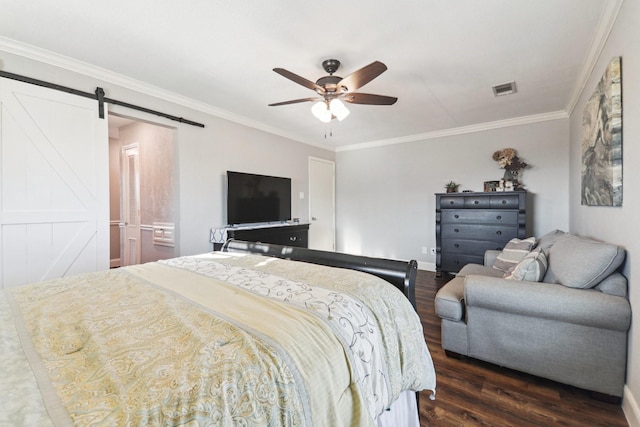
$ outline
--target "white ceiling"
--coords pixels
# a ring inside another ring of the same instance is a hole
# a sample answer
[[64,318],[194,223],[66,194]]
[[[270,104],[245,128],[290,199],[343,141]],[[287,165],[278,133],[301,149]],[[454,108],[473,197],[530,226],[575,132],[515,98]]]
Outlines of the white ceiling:
[[[387,0],[353,1],[329,0],[309,2],[294,0],[248,1],[196,0],[113,0],[101,2],[82,0],[0,0],[0,59],[3,45],[28,44],[105,70],[139,88],[140,81],[169,96],[177,95],[217,115],[307,143],[335,148],[417,139],[490,123],[533,119],[570,112],[622,0],[413,0],[391,2]],[[325,125],[310,114],[311,102],[268,108],[269,103],[314,96],[314,92],[271,71],[278,66],[313,81],[325,75],[320,62],[331,57],[343,62],[336,75],[343,77],[376,60],[386,63],[388,70],[358,91],[399,97],[395,106],[347,105],[352,114],[343,121]],[[494,97],[491,86],[515,80],[518,91],[514,95]]]

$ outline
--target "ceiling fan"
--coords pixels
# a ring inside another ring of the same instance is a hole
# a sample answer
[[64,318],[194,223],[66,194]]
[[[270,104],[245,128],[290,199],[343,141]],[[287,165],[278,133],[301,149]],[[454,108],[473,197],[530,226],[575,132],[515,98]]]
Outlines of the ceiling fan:
[[341,121],[350,113],[342,101],[354,104],[383,105],[392,105],[397,101],[396,97],[354,92],[374,79],[388,69],[382,62],[376,61],[356,71],[344,78],[333,75],[340,66],[340,61],[333,59],[328,59],[322,62],[322,67],[329,75],[319,78],[315,83],[282,68],[274,68],[273,71],[307,88],[314,90],[320,96],[299,99],[269,104],[269,106],[278,106],[304,102],[316,102],[312,108],[312,113],[320,120],[327,123],[336,118]]

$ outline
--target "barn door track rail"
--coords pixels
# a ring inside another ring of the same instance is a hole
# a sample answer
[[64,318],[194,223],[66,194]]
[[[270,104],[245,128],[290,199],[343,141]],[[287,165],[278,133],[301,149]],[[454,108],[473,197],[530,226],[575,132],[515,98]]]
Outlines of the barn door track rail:
[[86,92],[52,83],[0,70],[0,77],[2,77],[64,92],[83,97],[97,100],[99,105],[99,118],[105,119],[104,104],[105,102],[113,105],[117,105],[136,110],[152,114],[183,123],[203,128],[206,125],[186,119],[136,105],[125,102],[112,99],[105,96],[104,88],[97,87],[94,93]]

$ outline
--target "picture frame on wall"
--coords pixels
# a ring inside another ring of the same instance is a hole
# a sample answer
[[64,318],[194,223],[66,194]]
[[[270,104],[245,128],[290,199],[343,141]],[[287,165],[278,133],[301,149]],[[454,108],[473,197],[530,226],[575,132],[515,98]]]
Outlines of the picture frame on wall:
[[609,63],[594,92],[585,106],[583,113],[582,163],[581,170],[581,204],[589,206],[622,206],[622,90],[621,57],[613,57]]

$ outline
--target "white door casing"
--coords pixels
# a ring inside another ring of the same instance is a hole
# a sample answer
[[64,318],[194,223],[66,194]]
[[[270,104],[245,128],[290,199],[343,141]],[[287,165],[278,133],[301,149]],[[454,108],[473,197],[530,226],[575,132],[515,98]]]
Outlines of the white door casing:
[[141,232],[140,215],[140,185],[139,162],[139,144],[135,143],[122,147],[121,180],[122,185],[121,198],[122,214],[123,222],[122,226],[123,232],[123,253],[121,257],[123,266],[139,264],[141,259],[141,247],[140,236]]
[[309,248],[322,250],[335,251],[335,162],[313,157],[309,157],[309,213],[310,217],[309,242]]
[[109,264],[108,129],[107,120],[98,118],[98,104],[95,100],[7,79],[0,80],[0,285],[5,287],[56,278],[79,273],[107,269]]

